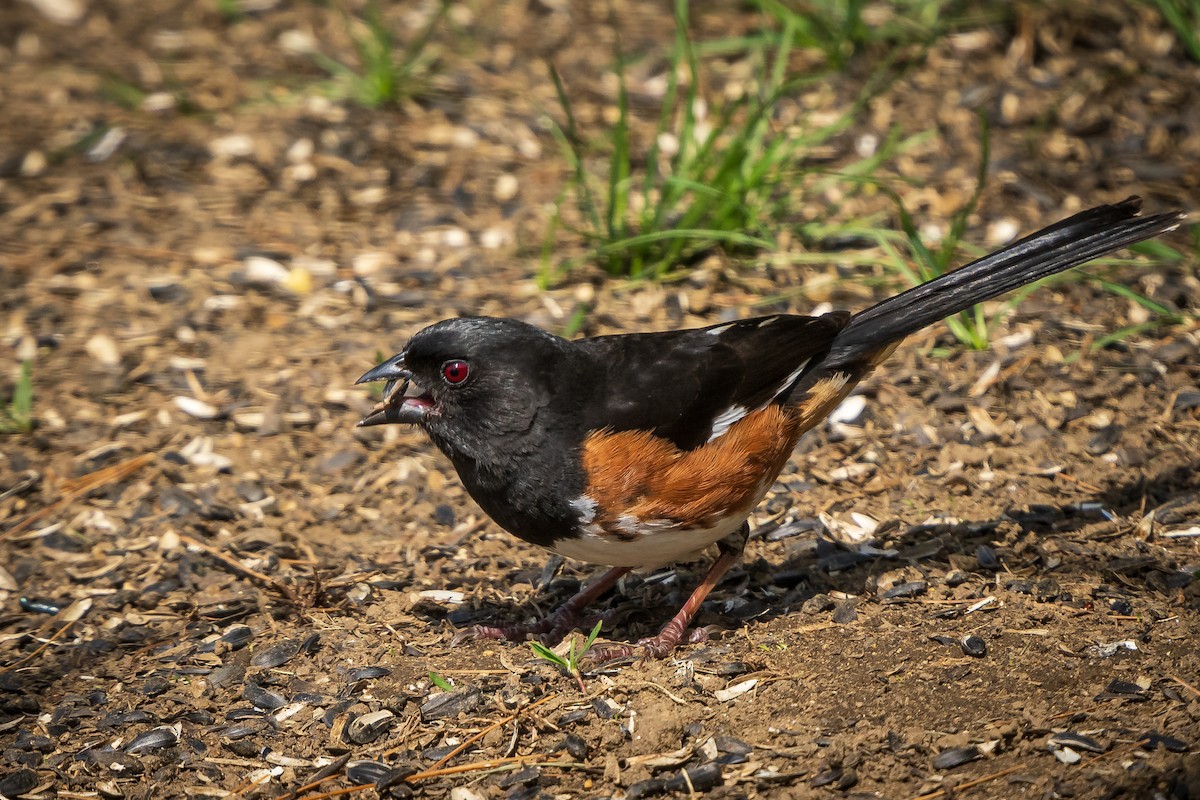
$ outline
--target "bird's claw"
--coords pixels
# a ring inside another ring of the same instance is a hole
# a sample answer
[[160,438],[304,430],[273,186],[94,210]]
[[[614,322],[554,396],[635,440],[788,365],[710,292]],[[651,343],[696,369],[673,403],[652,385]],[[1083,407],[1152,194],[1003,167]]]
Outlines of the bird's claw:
[[[556,645],[571,631],[577,628],[581,621],[578,613],[566,607],[561,607],[554,612],[538,621],[530,623],[499,626],[477,625],[459,630],[451,640],[451,647],[457,646],[467,641],[483,639],[493,640],[524,641],[534,639],[548,646]],[[593,626],[606,618],[604,614],[587,620]]]
[[451,647],[457,647],[468,641],[484,639],[498,640],[508,638],[504,628],[481,625],[477,625],[457,630],[449,643]]
[[698,644],[707,640],[713,630],[713,626],[705,626],[688,630],[667,625],[658,635],[644,638],[633,644],[613,645],[604,645],[590,649],[588,656],[598,664],[605,664],[626,659],[641,658],[666,658],[682,644]]

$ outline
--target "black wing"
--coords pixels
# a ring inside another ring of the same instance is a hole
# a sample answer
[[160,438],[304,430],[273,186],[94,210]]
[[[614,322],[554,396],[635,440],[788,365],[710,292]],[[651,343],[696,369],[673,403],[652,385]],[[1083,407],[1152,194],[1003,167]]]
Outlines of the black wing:
[[782,315],[758,317],[696,329],[664,333],[612,335],[580,340],[576,343],[605,374],[594,385],[601,387],[584,411],[589,429],[651,430],[683,449],[693,449],[708,441],[742,415],[787,395],[787,390],[824,358],[834,338],[850,319],[846,312],[834,312],[817,317]]

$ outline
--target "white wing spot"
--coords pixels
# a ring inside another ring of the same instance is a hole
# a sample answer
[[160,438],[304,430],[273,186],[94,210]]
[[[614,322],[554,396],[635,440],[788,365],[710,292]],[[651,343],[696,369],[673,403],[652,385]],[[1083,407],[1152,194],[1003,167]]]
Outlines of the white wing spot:
[[[749,414],[750,409],[744,406],[732,406],[714,418],[710,435],[707,441],[711,442],[726,433],[730,427]],[[798,378],[810,361],[806,359],[797,366],[787,377],[772,395],[771,400],[776,398],[790,387]],[[767,406],[769,402],[760,406],[758,410]]]
[[766,327],[770,325],[779,320],[780,316],[769,316],[762,319],[757,323],[756,327],[761,329]]
[[732,425],[744,417],[745,417],[749,410],[743,406],[732,406],[720,414],[713,420],[712,427],[712,431],[708,440],[710,442],[727,432]]
[[643,535],[648,531],[644,531],[638,518],[630,514],[621,514],[616,521],[616,526],[619,531],[627,535]]
[[593,522],[595,518],[597,505],[594,499],[586,495],[580,495],[568,504],[580,514],[580,523],[586,525]]
[[788,375],[774,394],[772,398],[777,397],[789,388],[798,378],[809,362],[809,359],[806,359],[800,363],[796,369]]
[[726,331],[733,327],[735,323],[726,323],[728,324],[721,325],[707,329],[705,333],[715,336],[719,336]]

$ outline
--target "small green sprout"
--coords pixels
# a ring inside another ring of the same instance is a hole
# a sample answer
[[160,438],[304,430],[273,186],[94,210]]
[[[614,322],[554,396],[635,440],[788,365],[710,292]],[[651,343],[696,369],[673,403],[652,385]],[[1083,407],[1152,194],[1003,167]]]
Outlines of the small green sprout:
[[575,679],[581,691],[586,692],[580,669],[580,663],[584,657],[590,650],[602,629],[603,621],[599,621],[584,640],[582,647],[577,648],[577,638],[571,637],[566,655],[560,655],[550,648],[539,642],[533,641],[529,643],[535,656],[557,667]]
[[29,433],[33,428],[33,417],[32,413],[33,397],[32,364],[31,359],[24,359],[22,363],[20,375],[14,387],[12,397],[6,408],[0,408],[0,433]]
[[428,674],[431,681],[434,685],[444,692],[454,692],[454,685],[446,678],[431,670]]

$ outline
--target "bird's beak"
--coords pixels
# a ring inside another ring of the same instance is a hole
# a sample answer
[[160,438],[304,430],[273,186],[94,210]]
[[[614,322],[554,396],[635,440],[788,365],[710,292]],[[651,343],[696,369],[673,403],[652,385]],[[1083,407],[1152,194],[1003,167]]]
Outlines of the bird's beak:
[[356,424],[359,428],[383,424],[416,424],[422,422],[433,405],[433,400],[412,381],[412,374],[405,366],[405,353],[401,352],[362,375],[354,384],[385,380],[389,381],[384,388],[383,399],[373,407],[370,413]]

